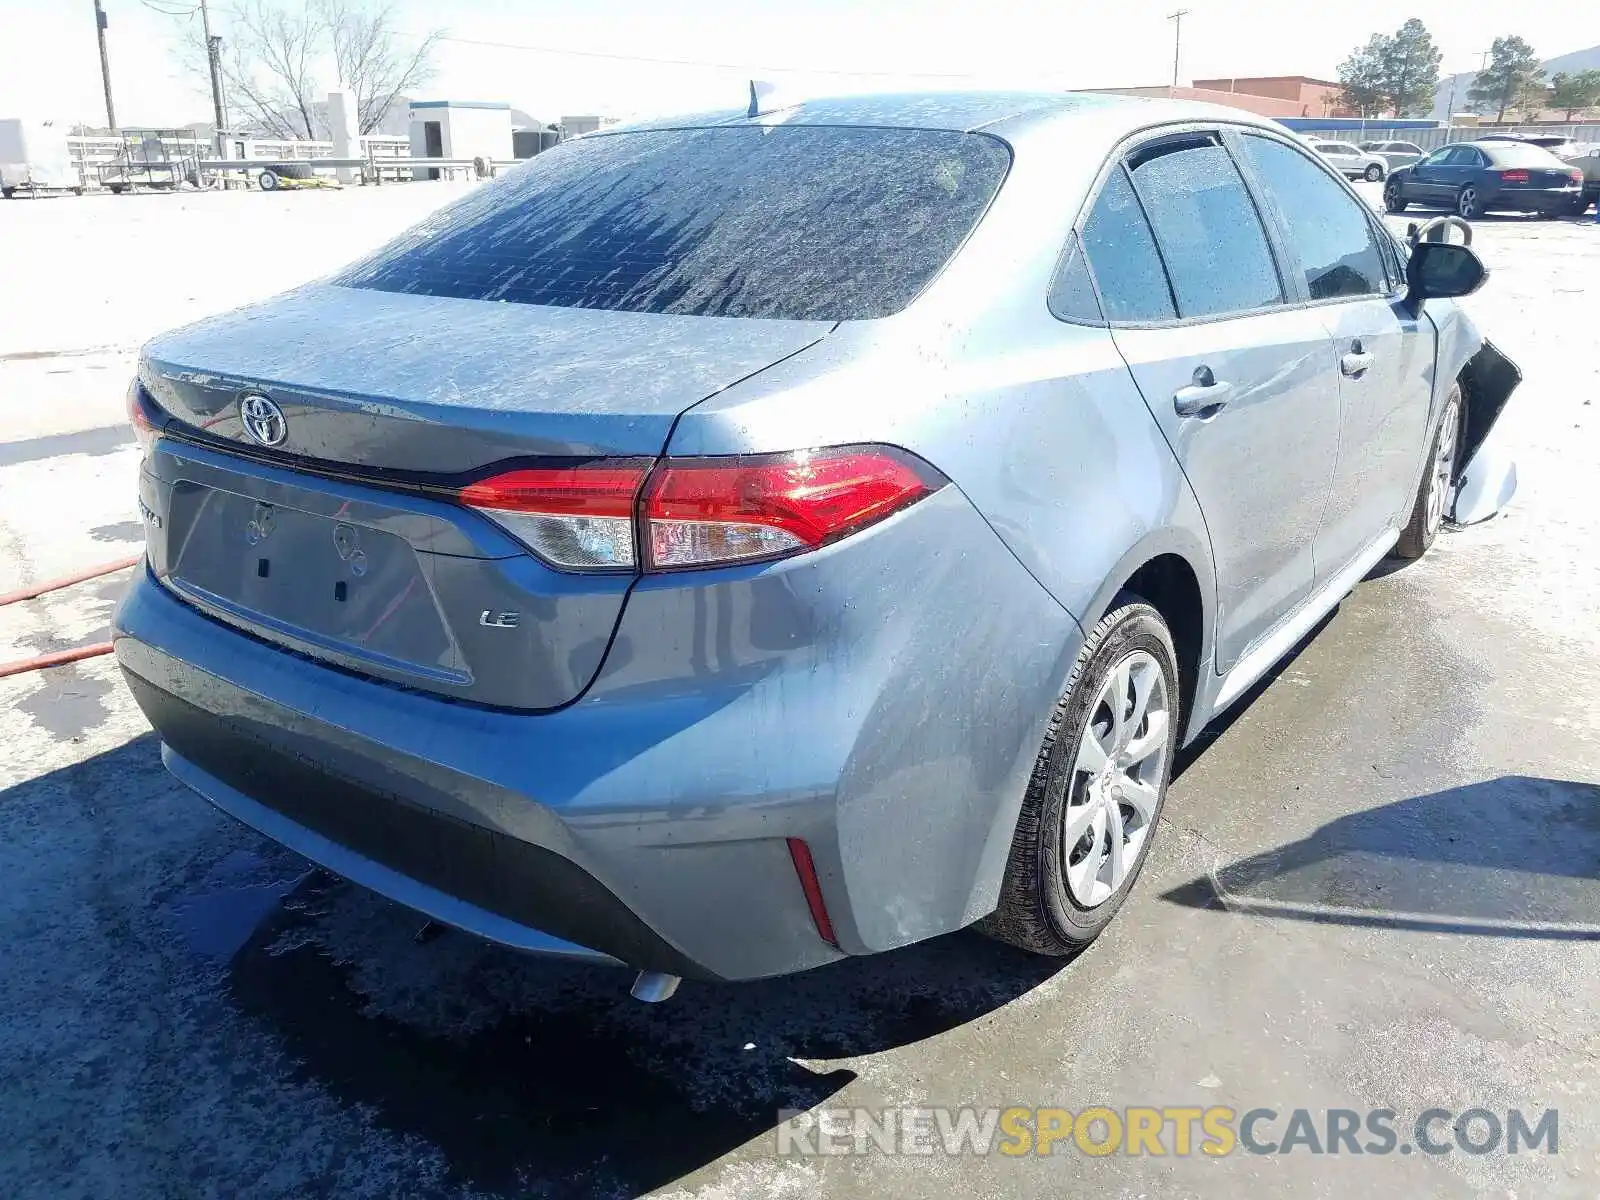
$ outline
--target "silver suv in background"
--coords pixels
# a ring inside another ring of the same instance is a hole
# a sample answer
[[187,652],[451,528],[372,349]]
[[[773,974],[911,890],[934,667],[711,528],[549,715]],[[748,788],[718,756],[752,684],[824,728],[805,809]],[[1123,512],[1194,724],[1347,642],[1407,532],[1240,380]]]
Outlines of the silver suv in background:
[[1381,181],[1389,171],[1384,159],[1364,151],[1352,144],[1340,141],[1312,140],[1311,146],[1333,166],[1348,178],[1358,178],[1373,182]]
[[1361,143],[1360,149],[1380,159],[1385,163],[1387,171],[1410,165],[1420,159],[1426,152],[1418,144],[1402,141],[1371,141]]
[[1386,555],[1422,556],[1446,519],[1484,516],[1509,494],[1481,447],[1518,378],[1455,303],[1485,276],[1466,246],[1400,243],[1327,162],[1275,125],[1223,107],[1106,97],[977,93],[822,100],[604,130],[542,153],[331,278],[158,338],[143,349],[129,405],[144,450],[138,484],[148,557],[114,619],[117,658],[175,777],[229,813],[326,867],[443,921],[524,950],[634,967],[642,996],[662,999],[683,975],[734,981],[795,971],[973,926],[1041,955],[1079,952],[1114,918],[1155,839],[1174,756],[1286,654]]

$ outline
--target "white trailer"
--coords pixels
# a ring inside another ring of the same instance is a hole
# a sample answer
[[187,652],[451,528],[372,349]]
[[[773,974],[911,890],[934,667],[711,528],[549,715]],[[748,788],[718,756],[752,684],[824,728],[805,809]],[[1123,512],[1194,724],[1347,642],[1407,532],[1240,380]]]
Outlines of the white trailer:
[[82,194],[83,183],[72,163],[67,141],[66,126],[50,122],[37,122],[14,118],[0,118],[0,196],[10,198],[21,192],[74,191]]

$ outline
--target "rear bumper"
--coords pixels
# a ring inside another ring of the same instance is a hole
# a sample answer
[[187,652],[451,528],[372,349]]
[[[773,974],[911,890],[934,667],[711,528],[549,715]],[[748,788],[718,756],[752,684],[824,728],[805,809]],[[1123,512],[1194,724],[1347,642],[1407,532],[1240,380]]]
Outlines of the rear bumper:
[[[869,532],[791,562],[638,585],[599,678],[581,702],[541,715],[491,711],[401,689],[321,665],[228,627],[190,607],[141,571],[115,616],[116,652],[135,696],[161,737],[172,773],[227,812],[328,868],[442,921],[523,950],[606,960],[688,976],[741,980],[789,972],[955,930],[993,909],[1024,787],[1054,699],[1082,642],[1077,625],[1022,568],[953,487]],[[839,946],[819,937],[788,851],[791,836],[809,843]],[[832,596],[842,578],[853,602],[834,613]]]
[[1489,196],[1484,202],[1484,208],[1503,209],[1525,212],[1565,212],[1576,203],[1581,193],[1580,188],[1570,187],[1548,189],[1522,188],[1505,188]]

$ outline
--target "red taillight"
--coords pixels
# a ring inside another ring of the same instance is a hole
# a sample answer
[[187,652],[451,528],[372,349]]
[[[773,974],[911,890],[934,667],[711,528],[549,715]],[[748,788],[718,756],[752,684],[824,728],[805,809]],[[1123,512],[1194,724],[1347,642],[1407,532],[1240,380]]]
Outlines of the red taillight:
[[459,492],[462,503],[477,508],[571,516],[631,517],[634,499],[649,467],[648,461],[601,465],[517,469],[468,485]]
[[594,464],[525,468],[508,471],[461,488],[459,501],[486,514],[552,564],[571,569],[594,570],[631,569],[636,563],[633,515],[635,499],[650,466],[649,460],[603,460]]
[[1569,177],[1573,183],[1581,185],[1584,181],[1584,176],[1582,170],[1574,169],[1569,172]]
[[645,548],[645,569],[660,571],[776,558],[816,548],[885,518],[937,489],[945,480],[920,460],[894,448],[851,446],[779,455],[664,459],[652,472],[650,460],[600,460],[583,464],[531,467],[507,471],[464,487],[456,494],[461,502],[492,518],[552,565],[579,570],[631,569],[636,566],[635,542]]
[[885,518],[930,493],[942,482],[924,465],[902,452],[886,447],[843,447],[770,457],[717,459],[667,459],[651,477],[642,506],[649,568],[669,569],[782,556],[818,547]]
[[1527,184],[1531,179],[1529,170],[1515,169],[1501,172],[1501,182],[1509,184]]
[[147,454],[158,435],[158,430],[144,397],[142,385],[136,380],[130,385],[126,398],[126,404],[129,421],[142,454]]

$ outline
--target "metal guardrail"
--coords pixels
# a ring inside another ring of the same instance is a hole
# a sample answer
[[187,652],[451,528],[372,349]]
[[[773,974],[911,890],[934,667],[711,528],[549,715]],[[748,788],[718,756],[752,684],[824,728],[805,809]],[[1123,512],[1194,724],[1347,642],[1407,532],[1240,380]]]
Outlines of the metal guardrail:
[[[72,163],[84,185],[98,185],[100,168],[115,162],[123,152],[127,142],[120,136],[71,135],[66,139]],[[253,157],[248,160],[249,165],[304,161],[319,162],[333,155],[333,143],[329,141],[299,141],[284,139],[250,139]],[[410,138],[390,135],[368,135],[360,138],[367,155],[362,161],[409,160]],[[159,137],[171,160],[194,159],[214,153],[215,143],[206,139]]]

